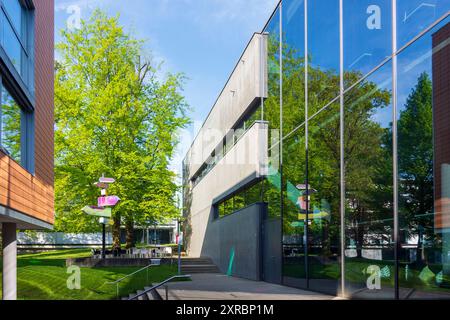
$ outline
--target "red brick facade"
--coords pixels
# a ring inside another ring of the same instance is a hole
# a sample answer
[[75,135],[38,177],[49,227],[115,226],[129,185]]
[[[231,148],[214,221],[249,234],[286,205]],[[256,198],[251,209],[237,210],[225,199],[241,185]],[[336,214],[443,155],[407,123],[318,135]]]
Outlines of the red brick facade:
[[443,184],[445,183],[450,186],[450,181],[442,181],[442,169],[444,165],[450,165],[450,22],[433,35],[433,107],[434,129],[434,153],[435,161],[434,166],[435,170],[434,174],[435,194],[435,229],[440,230],[446,228],[450,228],[450,197],[442,194],[443,190]]
[[54,171],[54,135],[53,131],[54,125],[54,0],[35,0],[35,51],[34,55],[35,63],[35,177],[29,173],[18,164],[0,152],[0,204],[51,224],[54,222],[54,195],[53,191]]

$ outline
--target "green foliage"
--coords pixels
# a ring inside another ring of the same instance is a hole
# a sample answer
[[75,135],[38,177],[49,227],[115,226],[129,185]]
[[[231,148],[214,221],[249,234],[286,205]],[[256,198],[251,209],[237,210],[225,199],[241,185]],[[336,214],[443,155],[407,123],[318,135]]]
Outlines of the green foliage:
[[[364,80],[345,94],[345,130],[344,128],[347,208],[347,220],[358,224],[362,222],[383,219],[389,214],[392,201],[389,197],[392,193],[392,169],[388,169],[393,160],[386,148],[385,140],[386,130],[373,119],[377,112],[389,105],[391,95],[389,91],[381,89],[375,83]],[[331,243],[339,243],[340,223],[340,116],[339,101],[331,103],[340,93],[340,76],[335,70],[324,70],[309,61],[308,72],[308,116],[310,116],[308,138],[308,178],[310,184],[317,192],[311,196],[310,209],[312,213],[316,210],[331,213],[327,219],[312,221],[310,230],[314,238],[323,245],[324,251],[328,252]],[[283,143],[283,177],[282,188],[284,192],[283,209],[284,234],[301,236],[304,228],[294,226],[290,223],[298,221],[299,208],[296,200],[299,195],[296,185],[306,182],[306,164],[305,129],[302,125],[305,121],[305,58],[287,44],[283,44],[283,110],[282,115],[284,136],[290,135]],[[271,129],[278,129],[280,121],[279,44],[277,37],[272,35],[269,39],[269,79],[269,97],[265,100],[264,119],[268,121]],[[345,87],[349,87],[363,76],[357,72],[346,72],[344,76]],[[272,160],[276,161],[279,145],[272,142]],[[280,201],[274,197],[270,211],[277,210],[276,206]],[[382,226],[372,225],[372,231],[376,232]]]
[[422,226],[424,229],[430,236],[434,236],[433,218],[429,216],[421,218],[417,216],[433,213],[434,202],[433,193],[433,107],[432,103],[433,97],[432,81],[427,73],[424,73],[419,76],[417,84],[412,90],[400,115],[398,122],[398,154],[400,183],[399,184],[399,211],[402,217],[402,222],[406,223],[409,231],[417,234]]
[[[66,259],[71,258],[84,258],[90,256],[90,250],[81,249],[59,250],[34,254],[18,255],[18,279],[17,283],[18,287],[18,300],[107,300],[116,299],[116,285],[107,284],[134,272],[142,268],[140,267],[110,267],[80,268],[81,284],[81,290],[69,290],[67,287],[67,279],[71,275],[67,273]],[[142,289],[147,285],[160,282],[176,274],[177,270],[176,264],[172,265],[164,265],[150,268],[148,272],[139,272],[123,281],[119,288],[119,295],[124,296]],[[0,299],[1,297],[1,281],[0,283]],[[0,266],[3,263],[0,257]]]
[[21,109],[7,91],[6,91],[4,87],[1,93],[2,105],[0,106],[1,130],[1,143],[4,148],[9,152],[11,157],[20,163],[21,157]]
[[178,187],[174,182],[175,174],[167,169],[173,155],[177,140],[176,131],[189,123],[186,114],[188,107],[181,92],[185,77],[180,74],[169,74],[162,80],[156,77],[157,68],[143,54],[143,43],[125,32],[118,22],[118,17],[110,18],[97,9],[87,21],[82,21],[81,29],[70,31],[62,31],[62,42],[57,45],[58,58],[55,79],[55,158],[56,230],[70,232],[95,231],[98,227],[97,219],[87,216],[80,211],[83,206],[95,203],[100,191],[92,185],[102,174],[116,178],[117,182],[109,189],[109,193],[119,196],[122,200],[114,210],[114,214],[144,224],[150,221],[159,221],[175,217],[178,213],[175,206],[174,197]]

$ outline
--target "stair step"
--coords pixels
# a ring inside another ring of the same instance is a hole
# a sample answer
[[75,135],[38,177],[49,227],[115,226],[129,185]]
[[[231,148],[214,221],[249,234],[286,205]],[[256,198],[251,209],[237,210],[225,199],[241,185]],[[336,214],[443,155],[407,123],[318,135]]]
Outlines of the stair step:
[[[148,300],[162,300],[161,296],[155,291],[157,290],[154,290],[150,291],[146,293]],[[152,287],[144,287],[145,291],[149,290]]]
[[216,265],[212,264],[194,264],[190,265],[183,265],[180,267],[190,267],[188,268],[195,267],[212,267],[216,268]]
[[216,269],[200,269],[196,268],[198,269],[181,270],[184,271],[182,272],[188,274],[205,273],[220,273],[220,270]]
[[219,268],[215,265],[211,258],[207,257],[199,257],[197,258],[185,258],[181,260],[181,270],[183,274],[208,273],[220,273],[220,272]]
[[143,294],[144,293],[144,290],[139,290],[138,289],[137,294],[142,294],[142,295],[137,298],[137,300],[142,300],[140,301],[144,300],[148,300],[148,298],[146,294]]
[[[160,296],[161,300],[166,300],[166,290],[164,286],[160,287],[156,289],[158,295]],[[169,289],[168,296],[168,297],[170,301],[171,293],[170,295],[170,291]]]
[[208,264],[212,264],[214,263],[210,260],[200,260],[202,261],[196,260],[193,260],[189,261],[183,261],[182,260],[181,265],[189,265],[196,264],[194,265]]

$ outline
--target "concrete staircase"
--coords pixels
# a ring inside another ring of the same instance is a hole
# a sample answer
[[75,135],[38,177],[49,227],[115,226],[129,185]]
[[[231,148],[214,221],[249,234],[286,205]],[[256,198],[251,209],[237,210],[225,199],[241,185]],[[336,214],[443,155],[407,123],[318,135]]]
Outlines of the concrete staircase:
[[[201,274],[220,273],[219,268],[214,264],[210,258],[203,257],[201,258],[182,258],[181,263],[181,275]],[[146,293],[140,296],[137,300],[165,300],[165,285],[159,288]],[[126,297],[122,297],[121,300],[127,300],[150,289],[152,287],[145,287],[144,290],[138,290],[137,292],[131,293]]]
[[216,265],[214,264],[210,258],[202,257],[200,258],[183,258],[181,261],[181,273],[184,274],[188,274],[209,273],[220,273],[220,271]]
[[[137,300],[162,300],[161,296],[160,296],[156,290],[151,290],[153,291],[148,292],[145,294],[140,296]],[[145,291],[150,289],[150,287],[145,287],[144,290],[138,290],[137,292],[131,293],[130,293],[128,297],[122,297],[121,300],[127,300],[138,294],[140,294],[144,292]]]

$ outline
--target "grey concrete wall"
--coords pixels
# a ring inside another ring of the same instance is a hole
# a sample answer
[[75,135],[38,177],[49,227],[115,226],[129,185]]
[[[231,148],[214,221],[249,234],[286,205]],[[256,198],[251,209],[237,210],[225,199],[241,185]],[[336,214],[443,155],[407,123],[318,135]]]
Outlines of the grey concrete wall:
[[225,136],[241,117],[251,106],[255,99],[267,97],[267,73],[266,69],[267,61],[267,35],[255,33],[246,48],[231,75],[199,132],[186,156],[185,161],[188,165],[189,179],[194,175]]
[[190,203],[189,223],[191,230],[191,234],[186,234],[188,245],[186,249],[189,255],[193,257],[199,257],[202,251],[202,246],[206,243],[205,238],[206,227],[210,216],[214,199],[237,185],[244,180],[251,176],[258,177],[267,175],[268,124],[264,122],[257,122],[246,132],[236,144],[198,184],[192,188],[191,198],[188,202],[186,198],[184,201]]
[[261,280],[261,225],[265,204],[260,203],[252,205],[233,214],[219,219],[214,220],[212,212],[206,229],[201,256],[210,257],[223,273],[227,273],[230,263],[230,254],[234,248],[234,260],[232,266],[232,275],[238,277],[254,280]]
[[281,245],[282,241],[281,230],[281,219],[269,219],[264,221],[263,244],[263,280],[272,283],[281,284],[282,280],[282,250]]

